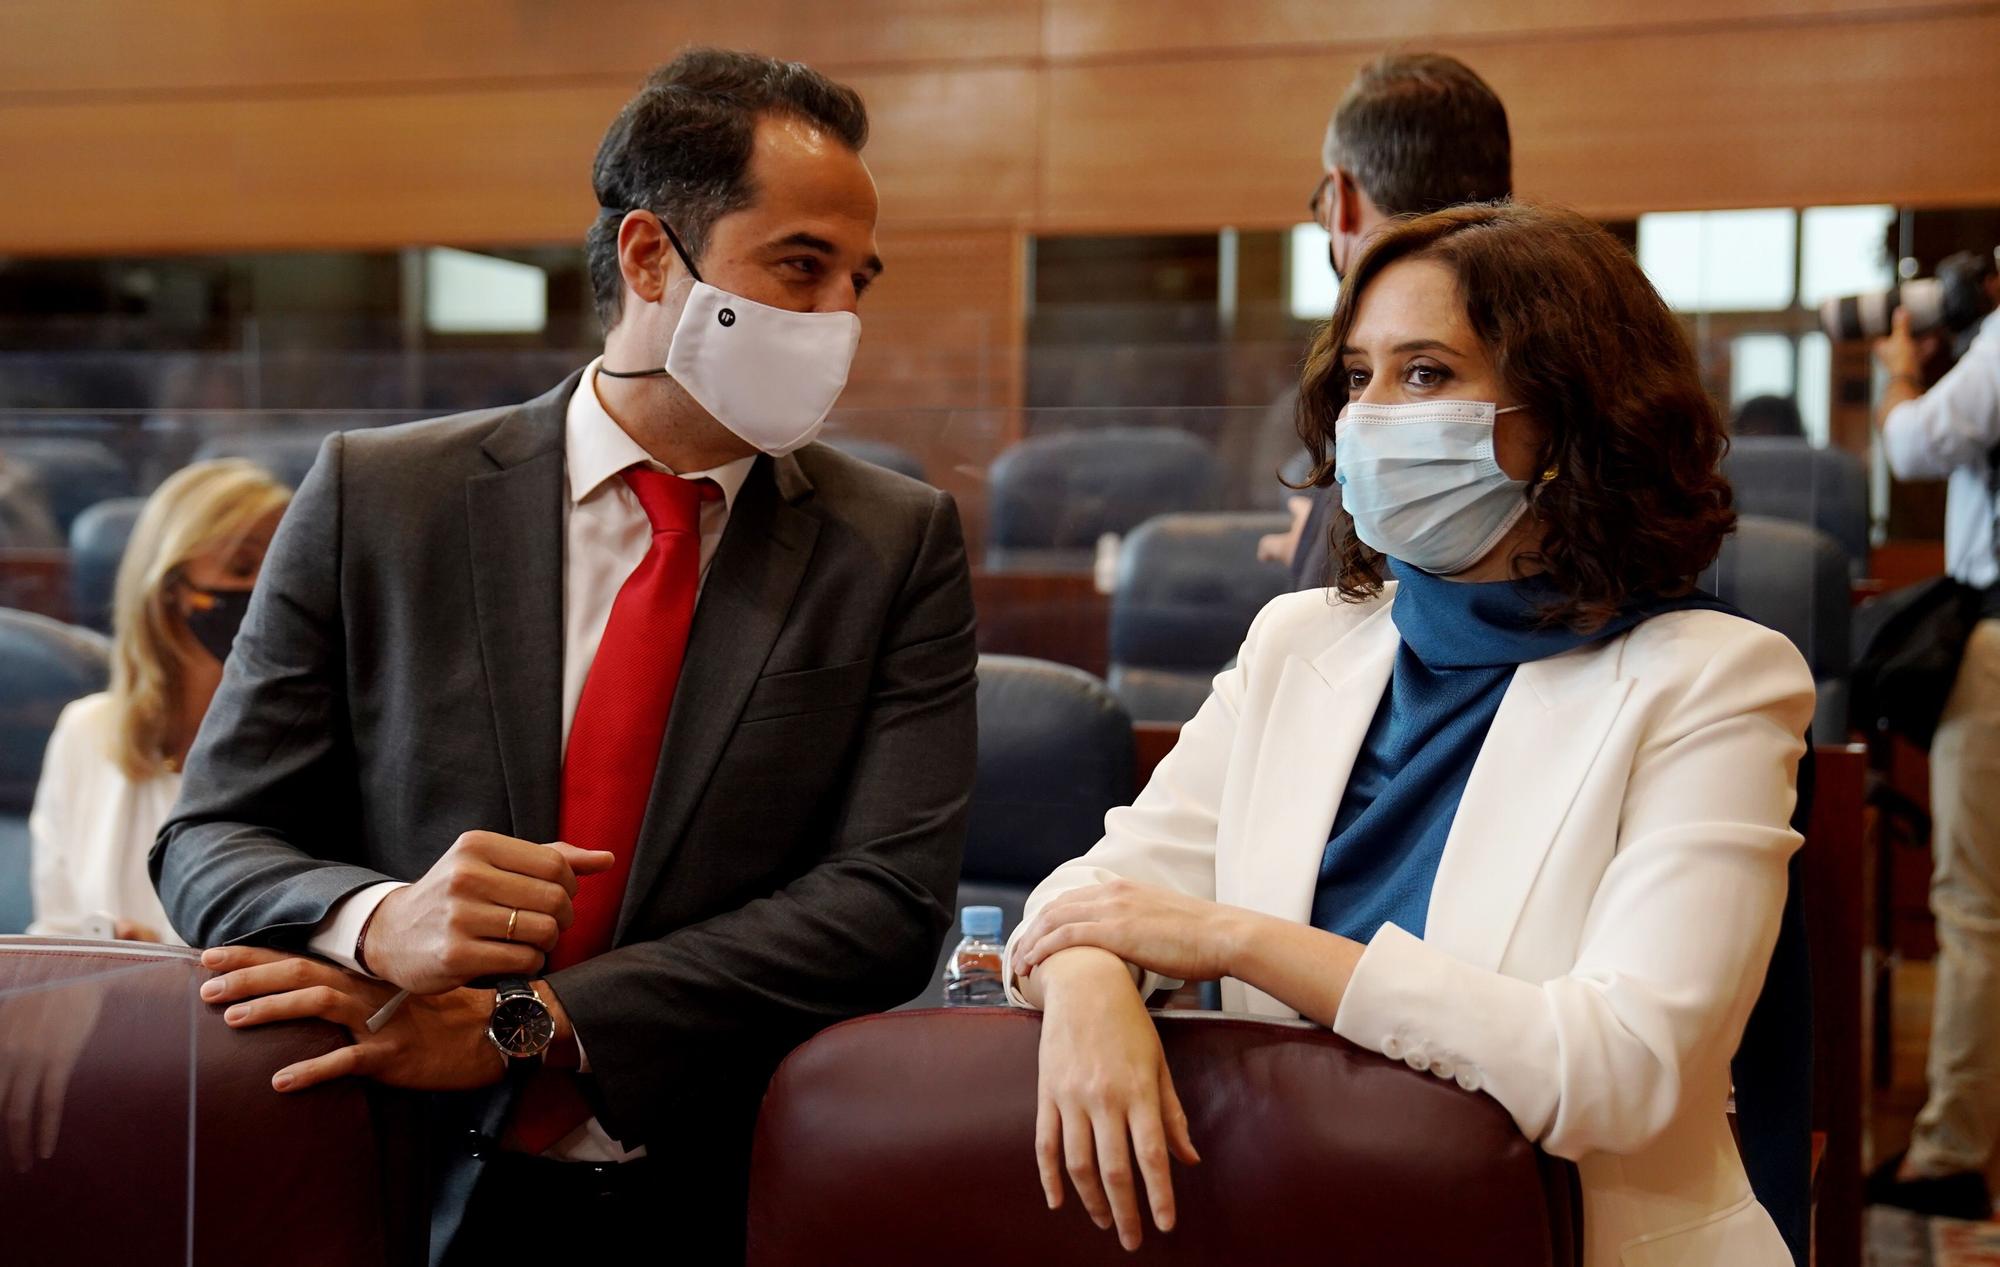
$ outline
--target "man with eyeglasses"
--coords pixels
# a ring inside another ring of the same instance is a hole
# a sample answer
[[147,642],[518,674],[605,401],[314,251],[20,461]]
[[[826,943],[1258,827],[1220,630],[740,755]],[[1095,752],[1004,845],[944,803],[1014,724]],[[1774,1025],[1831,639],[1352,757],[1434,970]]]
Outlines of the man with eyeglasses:
[[[1504,105],[1480,76],[1459,60],[1440,54],[1394,54],[1381,57],[1363,68],[1344,95],[1329,124],[1322,149],[1323,174],[1307,203],[1310,216],[1329,233],[1329,262],[1337,278],[1345,275],[1375,231],[1393,217],[1430,212],[1461,203],[1504,200],[1511,196],[1511,142]],[[1308,488],[1287,500],[1293,518],[1291,532],[1268,538],[1260,546],[1259,557],[1290,562],[1295,589],[1326,585],[1332,513],[1339,506],[1339,490],[1329,470],[1321,487]]]

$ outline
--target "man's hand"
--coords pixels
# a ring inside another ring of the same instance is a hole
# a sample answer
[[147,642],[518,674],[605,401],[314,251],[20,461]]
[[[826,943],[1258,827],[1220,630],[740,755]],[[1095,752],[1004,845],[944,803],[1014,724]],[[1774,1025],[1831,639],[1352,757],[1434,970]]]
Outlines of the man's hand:
[[1891,333],[1873,344],[1874,357],[1893,381],[1907,380],[1914,386],[1921,386],[1922,351],[1910,330],[1910,322],[1908,310],[1900,307],[1893,312]]
[[312,1017],[333,1022],[349,1030],[353,1044],[276,1071],[271,1084],[280,1092],[298,1091],[340,1077],[365,1076],[388,1085],[419,1090],[467,1090],[500,1082],[506,1062],[485,1035],[493,1007],[494,991],[467,988],[426,996],[412,996],[380,1032],[370,1033],[366,1021],[396,992],[392,987],[314,959],[254,947],[236,946],[205,950],[201,963],[219,974],[200,989],[203,1001],[228,1006],[223,1018],[234,1029]]
[[1312,499],[1302,495],[1293,495],[1286,499],[1286,508],[1291,517],[1288,529],[1281,533],[1269,534],[1259,538],[1256,549],[1256,556],[1259,562],[1271,562],[1289,567],[1297,551],[1304,527],[1312,509]]
[[571,899],[577,890],[577,877],[607,870],[615,859],[610,852],[582,850],[561,842],[545,845],[481,831],[463,833],[421,879],[384,897],[368,925],[360,958],[370,973],[420,995],[442,994],[483,976],[531,975],[540,971],[547,953],[572,921]]

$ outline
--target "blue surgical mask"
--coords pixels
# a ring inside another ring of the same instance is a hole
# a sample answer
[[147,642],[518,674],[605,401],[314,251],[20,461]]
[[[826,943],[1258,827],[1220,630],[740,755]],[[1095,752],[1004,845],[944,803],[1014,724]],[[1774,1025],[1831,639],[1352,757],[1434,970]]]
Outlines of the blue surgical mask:
[[1450,575],[1472,566],[1501,541],[1527,509],[1526,482],[1512,479],[1500,467],[1494,449],[1495,417],[1522,407],[1499,409],[1491,402],[1448,400],[1391,405],[1347,404],[1336,425],[1336,477],[1359,540],[1379,553],[1435,574]]

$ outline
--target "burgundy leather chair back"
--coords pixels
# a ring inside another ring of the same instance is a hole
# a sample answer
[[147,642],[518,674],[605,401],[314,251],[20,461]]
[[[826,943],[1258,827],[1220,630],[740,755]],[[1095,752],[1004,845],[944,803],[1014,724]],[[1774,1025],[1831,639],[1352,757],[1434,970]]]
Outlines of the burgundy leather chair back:
[[[1157,1022],[1203,1164],[1173,1168],[1179,1225],[1169,1236],[1150,1229],[1135,1261],[1171,1264],[1481,1263],[1483,1267],[1573,1267],[1580,1255],[1580,1207],[1574,1169],[1530,1145],[1497,1102],[1352,1046],[1319,1027],[1198,1014],[1165,1013]],[[872,1016],[831,1028],[797,1050],[774,1077],[758,1125],[751,1188],[749,1267],[780,1267],[809,1262],[866,1262],[877,1267],[954,1262],[1009,1262],[1051,1267],[1124,1261],[1114,1237],[1092,1226],[1072,1190],[1060,1212],[1047,1211],[1032,1156],[1040,1015],[1016,1009],[970,1008]]]
[[[289,1097],[272,1091],[269,1079],[280,1067],[340,1046],[346,1035],[324,1022],[292,1023],[235,1033],[197,993],[209,976],[193,950],[19,937],[0,939],[0,1219],[7,1263],[203,1265],[403,1263],[422,1260],[422,1196],[406,1163],[416,1126],[406,1107],[347,1081]],[[49,1107],[60,1110],[49,1141]]]

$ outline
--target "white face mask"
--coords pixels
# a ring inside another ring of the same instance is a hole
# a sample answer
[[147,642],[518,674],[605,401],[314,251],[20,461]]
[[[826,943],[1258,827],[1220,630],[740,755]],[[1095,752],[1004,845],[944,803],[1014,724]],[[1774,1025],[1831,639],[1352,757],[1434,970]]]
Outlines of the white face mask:
[[1353,518],[1357,537],[1375,551],[1429,572],[1446,575],[1467,569],[1495,547],[1526,511],[1525,482],[1509,478],[1499,466],[1492,442],[1496,415],[1523,408],[1496,409],[1495,403],[1457,400],[1388,405],[1347,404],[1336,425],[1336,478],[1342,489],[1342,505]]
[[757,449],[782,457],[812,442],[844,387],[860,337],[860,319],[851,312],[803,313],[773,307],[723,291],[703,281],[669,229],[669,237],[694,281],[673,334],[663,369],[630,372],[598,371],[612,377],[670,376],[724,427]]

